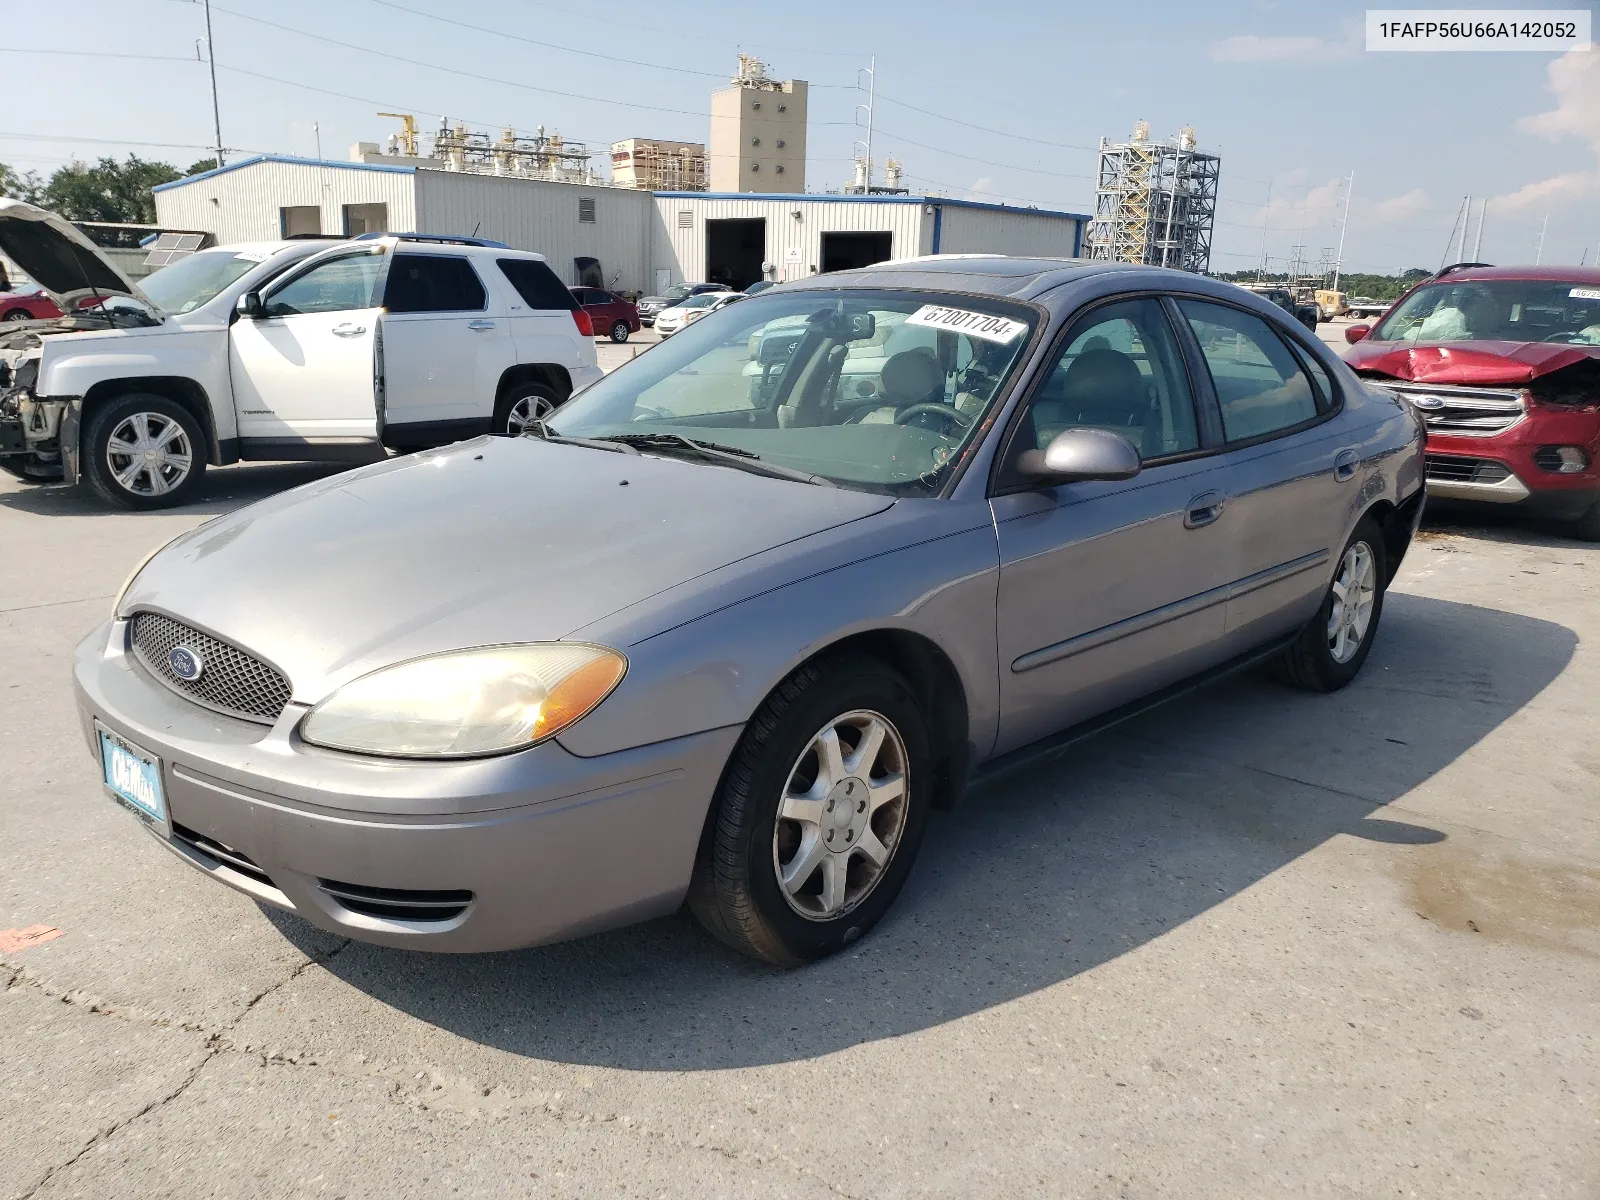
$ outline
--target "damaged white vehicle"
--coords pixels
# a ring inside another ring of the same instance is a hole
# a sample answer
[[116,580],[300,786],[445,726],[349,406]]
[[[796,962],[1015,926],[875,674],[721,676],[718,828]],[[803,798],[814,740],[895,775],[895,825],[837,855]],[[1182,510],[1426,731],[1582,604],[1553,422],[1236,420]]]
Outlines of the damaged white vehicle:
[[391,450],[421,449],[488,432],[516,433],[601,376],[586,315],[540,256],[481,239],[391,233],[336,242],[296,240],[228,246],[196,252],[133,284],[65,219],[19,201],[0,199],[0,248],[69,315],[51,320],[20,322],[0,334],[0,465],[26,481],[86,483],[107,501],[133,509],[163,508],[187,501],[207,467],[245,460],[375,461]]

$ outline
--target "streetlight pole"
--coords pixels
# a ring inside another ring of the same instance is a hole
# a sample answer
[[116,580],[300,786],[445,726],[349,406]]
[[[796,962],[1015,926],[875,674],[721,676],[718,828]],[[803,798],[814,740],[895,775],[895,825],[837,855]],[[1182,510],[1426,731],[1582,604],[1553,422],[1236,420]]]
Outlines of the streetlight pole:
[[1487,204],[1487,197],[1480,203],[1480,218],[1474,242],[1474,248],[1472,254],[1473,261],[1479,261],[1481,257],[1481,247]]
[[1543,220],[1534,265],[1539,265],[1542,258],[1542,251],[1548,226],[1549,214],[1547,213]]
[[1347,228],[1353,190],[1353,170],[1347,180],[1347,191],[1345,209],[1341,227],[1332,285],[1332,290],[1337,292],[1339,288],[1339,281],[1342,264],[1342,256]]
[[224,155],[220,127],[220,114],[216,76],[210,0],[203,0],[205,16],[207,56],[213,105],[216,165],[220,169],[224,164]]
[[865,105],[857,104],[856,109],[866,108],[866,138],[865,142],[866,168],[863,194],[871,194],[872,178],[872,149],[875,93],[875,54],[869,58],[869,68],[859,70],[857,86],[859,87],[859,74],[864,70],[869,76],[869,99]]
[[1262,282],[1265,268],[1268,225],[1270,210],[1272,183],[1271,178],[1267,183],[1266,201],[1263,210],[1263,221],[1260,260],[1258,266],[1257,284]]

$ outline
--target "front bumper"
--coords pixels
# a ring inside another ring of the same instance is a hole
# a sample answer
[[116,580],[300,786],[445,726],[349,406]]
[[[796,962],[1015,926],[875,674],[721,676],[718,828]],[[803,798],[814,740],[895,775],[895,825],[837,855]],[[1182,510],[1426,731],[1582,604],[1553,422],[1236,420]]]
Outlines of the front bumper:
[[20,388],[0,398],[0,459],[12,472],[30,480],[47,481],[66,478],[69,483],[77,482],[77,432],[81,403],[75,398],[36,398]]
[[[1545,516],[1574,518],[1600,499],[1600,414],[1538,405],[1505,431],[1486,436],[1442,434],[1429,430],[1426,444],[1428,493],[1433,499],[1514,505]],[[1547,462],[1549,447],[1580,446],[1589,458],[1588,469],[1571,473],[1556,472],[1541,464],[1541,451]]]
[[741,731],[737,726],[590,759],[571,754],[555,742],[497,758],[448,762],[405,762],[329,752],[302,743],[294,731],[306,707],[293,704],[270,730],[199,707],[157,682],[126,652],[125,622],[103,624],[76,648],[74,674],[80,717],[92,748],[95,720],[160,758],[162,781],[175,830],[171,840],[152,830],[179,857],[217,880],[334,933],[386,946],[453,952],[501,950],[558,941],[674,911],[685,893],[706,812],[724,764]]

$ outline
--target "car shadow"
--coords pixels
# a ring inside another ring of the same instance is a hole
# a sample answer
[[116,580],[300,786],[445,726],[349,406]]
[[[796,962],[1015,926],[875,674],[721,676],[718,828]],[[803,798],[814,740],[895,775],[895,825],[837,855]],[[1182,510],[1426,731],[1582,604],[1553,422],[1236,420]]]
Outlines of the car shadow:
[[8,474],[0,479],[17,485],[0,492],[0,508],[40,515],[72,515],[128,518],[163,517],[178,514],[217,515],[278,493],[352,468],[352,464],[308,462],[253,462],[209,469],[200,483],[195,498],[183,505],[161,510],[131,511],[109,505],[85,486],[70,487],[60,484],[19,484]]
[[[907,887],[877,931],[836,957],[793,972],[765,968],[720,947],[682,915],[551,947],[482,956],[429,956],[353,943],[325,964],[337,977],[394,1008],[481,1044],[540,1059],[644,1070],[715,1069],[804,1059],[938,1025],[1056,984],[1159,938],[1340,834],[1411,846],[1443,841],[1442,831],[1371,815],[1448,766],[1536,696],[1570,661],[1578,639],[1562,625],[1474,606],[1393,592],[1378,641],[1358,682],[1331,697],[1294,691],[1257,675],[1226,680],[1085,742],[1060,759],[970,795],[956,813],[936,814]],[[327,937],[290,914],[263,909],[288,940],[321,958]]]
[[1519,506],[1476,504],[1429,499],[1423,522],[1423,533],[1458,535],[1497,542],[1580,549],[1595,546],[1573,535],[1570,523],[1520,510]]

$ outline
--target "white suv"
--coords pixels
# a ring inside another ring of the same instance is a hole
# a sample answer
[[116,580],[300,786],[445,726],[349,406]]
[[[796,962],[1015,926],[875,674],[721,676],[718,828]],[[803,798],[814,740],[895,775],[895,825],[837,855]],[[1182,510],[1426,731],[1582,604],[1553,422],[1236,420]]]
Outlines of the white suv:
[[391,450],[418,449],[488,432],[515,433],[600,377],[588,317],[540,256],[484,240],[406,234],[369,236],[337,243],[291,241],[202,250],[154,273],[136,289],[65,220],[18,202],[0,200],[0,247],[71,315],[53,323],[24,323],[0,338],[0,462],[27,478],[86,479],[104,498],[130,508],[160,508],[184,502],[207,466],[245,459],[371,461]]

